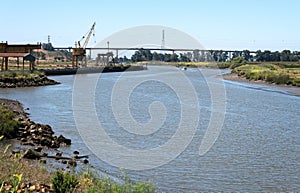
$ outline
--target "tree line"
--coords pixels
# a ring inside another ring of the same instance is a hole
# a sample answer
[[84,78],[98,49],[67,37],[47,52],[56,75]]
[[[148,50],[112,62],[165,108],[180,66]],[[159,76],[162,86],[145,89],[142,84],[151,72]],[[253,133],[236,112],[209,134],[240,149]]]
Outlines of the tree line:
[[122,62],[129,62],[129,61],[133,62],[150,61],[155,60],[153,61],[172,62],[210,62],[214,61],[219,62],[223,62],[230,61],[234,58],[239,57],[243,57],[246,61],[253,62],[285,62],[283,61],[292,62],[300,62],[300,52],[296,51],[284,50],[280,52],[278,51],[272,51],[266,50],[264,51],[258,50],[254,53],[249,51],[250,50],[236,51],[232,52],[220,50],[205,50],[207,51],[199,50],[195,50],[191,52],[179,53],[178,54],[174,52],[162,53],[152,52],[147,49],[140,49],[133,54],[130,59],[125,56],[124,57],[116,58],[117,61]]

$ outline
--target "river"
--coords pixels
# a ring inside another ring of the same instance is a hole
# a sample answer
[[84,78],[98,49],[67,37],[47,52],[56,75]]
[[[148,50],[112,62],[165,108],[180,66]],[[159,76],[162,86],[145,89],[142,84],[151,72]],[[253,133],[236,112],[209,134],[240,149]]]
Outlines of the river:
[[[183,149],[176,143],[173,151],[180,150],[179,155],[161,164],[160,161],[169,155],[165,151],[161,151],[161,155],[156,155],[157,166],[141,165],[137,170],[131,169],[124,169],[128,176],[135,180],[145,181],[149,180],[157,186],[159,192],[188,192],[211,191],[247,191],[251,192],[264,191],[300,191],[300,97],[286,92],[281,87],[224,81],[214,75],[215,70],[206,70],[200,71],[195,68],[189,68],[185,71],[169,66],[150,66],[147,71],[126,72],[126,77],[122,80],[123,73],[110,73],[62,76],[49,77],[63,84],[58,85],[32,88],[0,89],[0,97],[17,100],[23,103],[32,120],[52,126],[57,135],[61,134],[72,139],[72,146],[63,148],[69,152],[77,150],[82,154],[90,154],[90,163],[98,170],[106,170],[108,174],[116,178],[121,173],[122,157],[126,154],[120,151],[109,161],[100,155],[93,145],[97,145],[98,141],[84,140],[84,132],[78,128],[78,121],[86,123],[86,134],[93,126],[91,113],[95,114],[108,136],[121,146],[133,151],[139,149],[146,150],[160,147],[177,134],[178,125],[187,120],[191,127],[194,120],[199,121],[195,130],[191,131],[192,137]],[[117,92],[119,82],[126,83],[139,78],[143,81],[132,89],[128,101],[132,119],[143,125],[154,120],[154,128],[156,119],[164,122],[149,133],[136,134],[123,129],[131,125],[131,118],[126,124],[126,112],[123,107],[126,102],[122,93],[128,93],[125,86],[123,92]],[[213,116],[218,116],[221,126],[212,145],[205,154],[199,154],[199,149]],[[222,104],[222,97],[224,93],[224,111],[212,115],[214,104]],[[219,86],[219,94],[215,98],[209,89],[214,85]],[[196,96],[198,101],[192,101],[180,96],[185,93]],[[187,107],[191,121],[182,117],[183,109]],[[98,146],[99,152],[104,154],[109,153],[103,146]],[[90,100],[95,103],[92,110],[89,105]],[[194,90],[190,93],[183,88],[188,90],[191,85]],[[75,82],[81,86],[81,90],[76,89]],[[94,89],[90,97],[89,89]],[[81,98],[74,97],[74,92]],[[178,78],[180,73],[184,78]],[[163,82],[171,80],[170,84]],[[123,121],[122,126],[117,122]],[[81,118],[75,117],[82,114]]]

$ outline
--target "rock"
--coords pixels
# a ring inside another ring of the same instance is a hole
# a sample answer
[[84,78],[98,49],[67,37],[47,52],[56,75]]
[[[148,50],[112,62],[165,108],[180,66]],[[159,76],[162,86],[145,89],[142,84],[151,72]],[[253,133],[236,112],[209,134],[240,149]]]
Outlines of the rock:
[[30,159],[40,159],[42,156],[43,155],[31,149],[27,149],[24,154],[23,157],[23,158]]
[[12,152],[12,154],[19,154],[20,152],[20,150],[18,149],[13,149]]
[[78,155],[79,155],[79,152],[78,151],[74,151],[73,154]]
[[40,163],[45,164],[46,164],[46,160],[40,160]]
[[62,156],[62,152],[57,152],[56,155],[57,156],[61,157]]
[[26,186],[27,185],[23,182],[20,187],[22,189],[24,189]]
[[69,159],[68,166],[75,167],[77,166],[77,162],[75,160],[71,159],[70,161]]
[[21,145],[31,146],[35,146],[36,145],[32,142],[31,141],[27,142],[21,143]]
[[34,185],[31,186],[27,189],[30,191],[35,191],[36,190],[36,186]]
[[[28,136],[28,133],[29,132],[25,131],[20,133],[20,137],[23,137],[24,138]],[[22,138],[21,139],[22,141]]]
[[4,190],[8,191],[13,187],[10,185],[6,185],[5,187],[4,185]]
[[59,144],[60,143],[65,143],[67,145],[71,145],[71,139],[68,139],[61,135],[60,135],[57,140]]
[[33,149],[37,152],[41,152],[42,151],[42,147],[37,147]]
[[84,164],[88,164],[90,162],[86,159],[84,159],[83,162]]
[[62,160],[62,164],[67,164],[68,163],[67,160]]
[[41,139],[41,145],[44,146],[50,147],[52,143],[52,141],[50,139],[43,137]]
[[50,147],[53,148],[59,148],[60,146],[60,144],[56,141],[52,140],[51,143]]

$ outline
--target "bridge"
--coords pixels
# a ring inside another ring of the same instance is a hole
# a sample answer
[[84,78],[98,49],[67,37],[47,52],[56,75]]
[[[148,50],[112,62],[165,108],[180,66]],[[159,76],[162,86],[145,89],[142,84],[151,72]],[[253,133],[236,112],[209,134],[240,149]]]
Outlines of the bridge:
[[[90,51],[95,50],[107,50],[112,51],[112,50],[117,52],[121,50],[126,50],[137,51],[143,49],[143,50],[158,51],[162,51],[179,52],[188,52],[197,51],[195,50],[202,52],[226,52],[230,53],[237,52],[242,52],[244,51],[236,50],[223,50],[205,49],[200,49],[182,48],[152,48],[134,47],[90,47],[85,49]],[[70,50],[70,51],[75,48],[72,47],[56,47],[53,49],[58,50]],[[257,51],[249,51],[249,53],[257,53]]]
[[[183,48],[152,48],[134,47],[91,47],[87,48],[84,48],[89,51],[89,55],[91,55],[91,51],[94,50],[101,50],[114,51],[116,52],[116,57],[118,57],[119,50],[120,51],[133,51],[144,50],[155,51],[159,51],[174,52],[172,53],[179,52],[190,52],[197,51],[206,53],[207,52],[211,52],[209,53],[216,52],[226,52],[230,54],[235,53],[240,53],[244,51],[238,50],[223,50],[205,49],[201,49]],[[75,48],[71,47],[56,47],[53,49],[58,50],[68,50],[70,51]],[[251,54],[255,54],[258,52],[256,51],[250,51],[249,49],[249,53]]]

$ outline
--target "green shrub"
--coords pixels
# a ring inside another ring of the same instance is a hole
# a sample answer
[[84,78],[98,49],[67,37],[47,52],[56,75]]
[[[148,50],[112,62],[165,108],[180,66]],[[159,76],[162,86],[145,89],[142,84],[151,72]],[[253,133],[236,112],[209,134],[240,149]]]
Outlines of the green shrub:
[[52,187],[56,193],[68,193],[73,191],[79,186],[79,182],[76,176],[67,172],[65,172],[65,173],[59,170],[53,175],[53,176],[51,180]]
[[15,121],[16,115],[12,112],[8,110],[8,109],[3,106],[0,106],[0,135],[3,135],[8,138],[12,138],[16,136],[17,135],[17,131],[19,124],[19,123],[16,119]]
[[242,57],[236,57],[232,59],[230,67],[232,69],[236,68],[243,65],[247,63],[247,61]]
[[155,186],[150,182],[136,182],[131,180],[127,175],[123,173],[120,176],[120,180],[121,178],[124,182],[123,183],[119,183],[114,181],[110,178],[108,177],[104,177],[104,178],[95,173],[88,172],[83,175],[81,175],[81,179],[80,183],[83,189],[83,192],[90,193],[113,193],[117,192],[128,193],[151,193],[155,192]]

